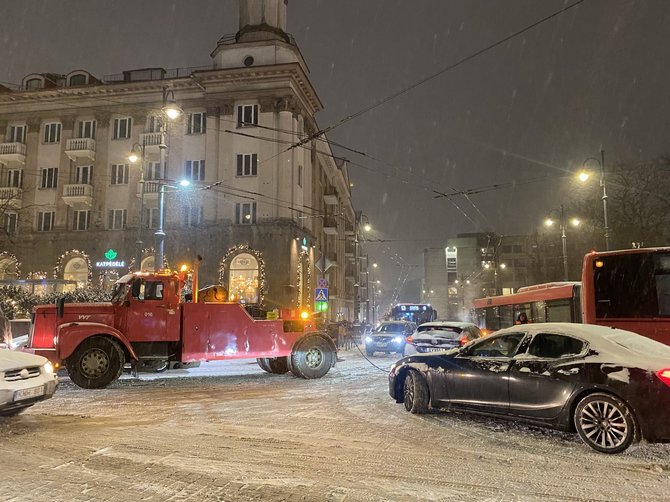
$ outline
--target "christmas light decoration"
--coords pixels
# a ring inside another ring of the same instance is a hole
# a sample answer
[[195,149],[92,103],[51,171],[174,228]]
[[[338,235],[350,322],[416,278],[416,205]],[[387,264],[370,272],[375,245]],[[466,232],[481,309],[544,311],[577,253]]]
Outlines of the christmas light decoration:
[[223,286],[225,278],[225,272],[226,264],[232,262],[235,256],[244,253],[251,254],[257,260],[259,269],[258,276],[258,302],[261,307],[264,303],[266,288],[265,264],[261,252],[250,248],[247,244],[235,246],[229,249],[221,260],[219,268],[219,281]]
[[87,268],[87,284],[91,284],[93,275],[91,260],[87,253],[74,249],[64,253],[59,257],[53,270],[53,278],[58,279],[63,275],[65,266],[70,258],[82,258],[86,262]]

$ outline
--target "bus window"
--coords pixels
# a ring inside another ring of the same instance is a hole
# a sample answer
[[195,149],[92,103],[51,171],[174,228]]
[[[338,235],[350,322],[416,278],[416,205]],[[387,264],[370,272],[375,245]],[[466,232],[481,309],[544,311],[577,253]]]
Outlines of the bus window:
[[546,322],[546,302],[542,301],[537,301],[532,303],[531,310],[533,322],[542,323]]
[[553,300],[547,302],[547,322],[572,322],[572,312],[570,300]]

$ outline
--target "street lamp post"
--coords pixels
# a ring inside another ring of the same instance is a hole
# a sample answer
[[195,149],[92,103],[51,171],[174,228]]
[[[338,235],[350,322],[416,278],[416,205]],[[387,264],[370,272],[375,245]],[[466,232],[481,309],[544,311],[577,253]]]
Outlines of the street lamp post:
[[142,250],[143,248],[142,233],[144,209],[144,190],[145,150],[145,146],[139,143],[135,143],[128,158],[131,163],[135,163],[140,159],[140,179],[139,183],[140,187],[140,207],[138,225],[136,244],[136,270],[141,271]]
[[[605,153],[603,148],[601,146],[601,158],[599,159],[595,157],[590,157],[584,160],[583,165],[590,161],[598,162],[600,174],[600,186],[602,189],[603,212],[605,240],[606,250],[610,251],[610,237],[608,221],[607,202],[608,197],[607,195],[605,173]],[[585,180],[588,178],[588,174],[584,173],[580,173],[580,179]]]
[[[561,204],[559,214],[559,222],[561,233],[562,247],[563,277],[564,281],[568,281],[568,267],[567,246],[566,223],[565,213],[563,204]],[[548,217],[545,221],[545,226],[552,226],[555,221]],[[570,222],[573,226],[577,226],[581,223],[577,218],[573,218]]]
[[163,118],[160,122],[161,141],[159,146],[160,156],[160,165],[162,181],[159,188],[159,217],[158,228],[154,235],[155,237],[155,270],[161,269],[164,261],[164,246],[165,234],[164,230],[165,218],[165,180],[167,156],[167,119],[177,119],[183,112],[180,107],[176,104],[173,91],[163,87],[162,98],[162,108]]

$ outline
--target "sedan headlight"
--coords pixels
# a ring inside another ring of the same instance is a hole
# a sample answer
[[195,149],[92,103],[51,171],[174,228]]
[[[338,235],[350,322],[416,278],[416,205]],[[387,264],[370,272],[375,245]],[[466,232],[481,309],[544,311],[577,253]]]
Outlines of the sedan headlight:
[[365,342],[368,343],[372,343],[373,341],[373,340],[370,336],[366,336],[365,338]]
[[53,366],[50,362],[46,362],[43,367],[46,374],[53,374],[54,371]]
[[397,336],[393,338],[394,343],[402,343],[402,342],[404,339],[404,337],[398,336]]

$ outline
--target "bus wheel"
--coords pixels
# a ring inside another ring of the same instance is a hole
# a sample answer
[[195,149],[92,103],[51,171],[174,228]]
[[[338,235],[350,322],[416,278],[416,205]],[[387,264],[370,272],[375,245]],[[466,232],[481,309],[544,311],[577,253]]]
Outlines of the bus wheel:
[[297,376],[308,379],[314,379],[323,377],[335,363],[337,358],[337,350],[332,339],[318,333],[313,333],[301,338],[295,345],[291,356],[291,362],[290,366],[293,373]]
[[71,380],[80,387],[89,389],[104,388],[121,376],[125,361],[124,352],[115,340],[100,336],[95,336],[84,340],[66,361],[66,366]]

